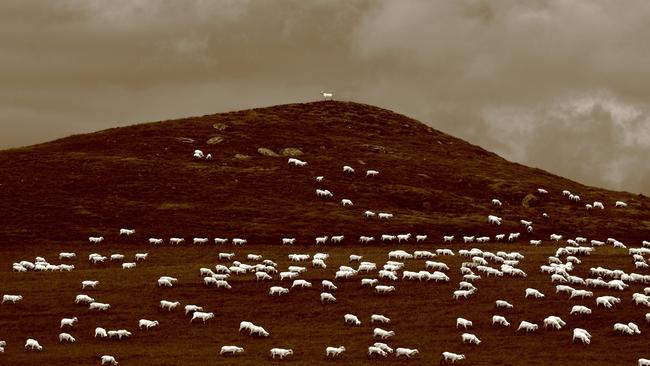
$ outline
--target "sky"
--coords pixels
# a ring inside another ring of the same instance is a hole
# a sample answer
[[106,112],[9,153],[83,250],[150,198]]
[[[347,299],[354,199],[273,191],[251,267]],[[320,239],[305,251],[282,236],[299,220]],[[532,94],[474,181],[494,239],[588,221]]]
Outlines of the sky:
[[58,1],[4,0],[0,4],[0,149],[29,145],[70,135],[130,124],[274,105],[319,100],[321,90],[334,92],[335,98],[371,104],[413,117],[433,127],[497,153],[507,159],[546,170],[586,184],[650,195],[650,45],[650,2],[644,0],[614,1],[550,0],[546,1],[474,0],[423,1],[281,0],[274,1],[222,0],[110,0]]

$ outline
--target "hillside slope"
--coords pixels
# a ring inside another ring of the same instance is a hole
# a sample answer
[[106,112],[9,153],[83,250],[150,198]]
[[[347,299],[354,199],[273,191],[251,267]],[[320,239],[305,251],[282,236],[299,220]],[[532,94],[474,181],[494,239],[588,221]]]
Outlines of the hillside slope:
[[[239,236],[257,244],[278,243],[283,236],[293,236],[310,243],[315,235],[376,235],[389,232],[419,232],[438,238],[444,234],[492,235],[497,232],[520,231],[519,219],[533,220],[536,237],[553,232],[604,238],[612,236],[635,242],[650,237],[650,200],[644,196],[589,187],[542,171],[517,164],[397,113],[367,105],[345,102],[328,101],[285,105],[130,126],[70,137],[43,144],[0,152],[0,232],[5,243],[28,243],[37,240],[61,240],[82,239],[90,235],[116,236],[117,227],[136,227],[138,238],[180,236]],[[277,152],[285,148],[299,148],[303,153],[299,158],[308,162],[306,168],[287,165],[287,158],[261,155],[257,148],[267,148]],[[522,207],[521,200],[541,186],[551,192],[531,208]],[[364,219],[363,211],[391,212],[396,216],[392,220]],[[487,214],[501,215],[505,222],[499,229],[486,225]],[[583,204],[597,200],[605,203],[606,209],[587,212]],[[582,197],[582,203],[572,203],[560,194],[565,188]],[[192,159],[194,148],[214,155],[213,161]],[[327,200],[315,196],[315,188],[329,189],[335,196]],[[625,209],[613,209],[615,200],[624,200],[630,205]],[[380,171],[379,177],[365,178],[366,168]],[[343,174],[343,164],[356,168],[356,175]],[[354,207],[341,207],[341,198],[352,199]],[[491,206],[491,198],[498,198],[505,204],[499,208]],[[207,140],[220,136],[224,141],[208,145]],[[316,183],[313,177],[323,174],[324,182]],[[182,142],[180,138],[193,138],[193,143]],[[547,212],[551,218],[543,219],[542,212]]]

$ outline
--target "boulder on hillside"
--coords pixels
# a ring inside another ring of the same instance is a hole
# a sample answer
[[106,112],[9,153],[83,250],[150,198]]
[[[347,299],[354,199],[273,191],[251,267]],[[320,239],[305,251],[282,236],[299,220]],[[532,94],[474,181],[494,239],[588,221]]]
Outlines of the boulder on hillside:
[[259,153],[262,155],[272,157],[280,157],[280,155],[279,155],[272,150],[267,148],[266,148],[261,147],[257,149],[258,153]]
[[217,130],[222,131],[226,130],[229,127],[226,124],[222,123],[214,123],[212,127]]
[[207,140],[206,143],[211,145],[216,144],[217,144],[224,141],[224,138],[220,136],[214,136]]
[[539,201],[539,198],[532,194],[528,194],[522,199],[521,204],[523,207],[527,208],[536,206]]
[[285,148],[280,151],[280,154],[284,156],[293,157],[297,157],[303,155],[303,153],[299,148],[295,148],[289,147],[290,148]]

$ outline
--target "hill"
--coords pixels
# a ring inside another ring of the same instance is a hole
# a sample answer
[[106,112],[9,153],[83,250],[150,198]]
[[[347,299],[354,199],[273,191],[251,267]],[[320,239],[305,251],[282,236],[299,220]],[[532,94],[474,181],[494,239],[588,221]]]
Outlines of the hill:
[[[332,101],[285,105],[136,125],[69,137],[43,144],[0,152],[0,230],[6,243],[25,243],[37,240],[60,240],[81,239],[91,235],[115,236],[115,227],[136,227],[143,238],[150,236],[238,236],[262,243],[279,243],[279,238],[290,234],[305,242],[317,235],[339,234],[353,236],[402,231],[426,232],[437,238],[444,234],[494,234],[498,229],[486,225],[486,215],[493,213],[505,219],[498,231],[520,231],[519,219],[533,220],[537,237],[552,232],[591,236],[624,236],[636,241],[650,233],[647,197],[585,186],[540,170],[522,166],[394,112],[363,104]],[[272,157],[258,153],[260,147],[279,153],[286,148],[297,148],[308,165],[302,168],[287,165],[287,157]],[[396,217],[382,222],[363,218],[364,210],[393,213]],[[584,202],[603,201],[607,210],[586,212]],[[213,154],[213,161],[192,159],[194,148]],[[581,196],[582,202],[572,203],[558,193],[565,189]],[[326,188],[334,193],[333,199],[318,199],[314,189]],[[530,208],[521,205],[527,194],[535,194],[540,200]],[[630,206],[624,210],[612,210],[615,200],[625,200]],[[341,208],[340,198],[353,199],[354,207]],[[377,178],[365,178],[367,168],[381,171]],[[356,175],[342,173],[343,164],[356,168]],[[498,198],[505,204],[499,208],[491,207],[491,198]],[[536,195],[538,186],[549,190],[549,196]],[[313,179],[320,174],[326,178],[319,184]],[[550,215],[549,219],[541,219],[544,211]]]

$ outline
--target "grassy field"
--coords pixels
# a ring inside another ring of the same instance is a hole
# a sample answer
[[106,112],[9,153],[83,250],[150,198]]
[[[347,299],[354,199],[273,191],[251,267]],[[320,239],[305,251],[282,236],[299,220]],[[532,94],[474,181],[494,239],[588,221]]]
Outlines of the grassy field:
[[[373,360],[366,356],[367,347],[374,342],[369,318],[372,313],[384,314],[392,319],[391,325],[382,326],[397,333],[388,343],[394,347],[418,348],[421,354],[409,364],[437,364],[443,351],[467,354],[466,365],[546,365],[550,364],[633,365],[639,357],[648,356],[645,314],[649,309],[635,307],[631,301],[631,293],[643,290],[643,286],[633,285],[627,291],[595,290],[594,296],[612,294],[623,298],[623,303],[613,309],[596,308],[594,299],[568,300],[567,294],[557,295],[548,277],[539,273],[539,267],[556,249],[548,242],[538,248],[517,244],[446,245],[454,250],[475,247],[494,252],[501,250],[526,253],[520,267],[530,275],[526,278],[484,278],[477,282],[478,293],[467,300],[453,301],[451,295],[461,277],[458,270],[462,259],[458,256],[437,258],[451,266],[449,283],[397,281],[395,294],[378,295],[360,285],[360,275],[353,280],[337,281],[336,303],[324,305],[319,302],[320,280],[333,278],[337,266],[348,264],[349,254],[359,254],[380,265],[386,261],[388,250],[399,248],[407,250],[440,248],[440,244],[325,247],[276,247],[253,245],[238,248],[209,246],[151,247],[135,243],[104,244],[94,247],[80,243],[52,244],[46,246],[4,248],[0,264],[4,280],[0,292],[23,294],[23,303],[0,305],[0,338],[8,342],[5,354],[0,355],[3,364],[31,365],[45,363],[49,365],[97,364],[101,354],[114,354],[122,365],[159,365],[254,364],[271,362],[268,350],[273,347],[293,348],[295,356],[283,362],[297,364],[368,364],[405,362],[393,358]],[[309,269],[303,277],[315,284],[313,289],[294,289],[286,296],[270,297],[267,292],[271,285],[290,285],[289,281],[256,282],[252,274],[231,278],[232,290],[206,288],[202,283],[198,268],[215,266],[218,250],[233,251],[244,263],[246,253],[255,253],[277,262],[280,270],[290,265],[287,253],[330,253],[327,269]],[[14,261],[42,256],[54,263],[60,251],[75,251],[78,259],[70,261],[78,268],[69,273],[12,273],[8,269]],[[573,274],[587,277],[589,267],[598,265],[633,271],[630,258],[624,249],[600,248],[592,255],[583,257]],[[85,260],[92,251],[103,254],[120,253],[130,256],[143,251],[149,252],[149,259],[132,270],[123,270],[118,263],[91,265]],[[196,303],[217,316],[205,324],[190,324],[182,309],[172,312],[162,311],[158,304],[161,299],[178,300],[183,305]],[[534,334],[520,334],[514,330],[521,319],[540,324],[548,315],[558,315],[568,323],[561,331],[541,330]],[[475,326],[471,329],[483,342],[478,346],[463,345],[454,320],[459,316],[472,320]],[[73,344],[58,344],[60,318],[76,316],[81,320],[70,332],[78,340]],[[93,339],[94,328],[99,326],[109,329],[127,329],[135,334],[127,341]],[[97,313],[73,302],[75,294],[87,293],[98,301],[112,304],[107,313]],[[238,332],[238,325],[244,319],[263,326],[272,334],[269,338],[251,338]],[[629,337],[615,334],[611,328],[614,323],[635,321],[642,329],[641,336]],[[573,327],[585,327],[593,336],[592,345],[586,346],[571,343]],[[247,351],[235,359],[218,355],[221,345],[242,345]],[[324,347],[343,345],[348,349],[338,361],[326,360]],[[595,310],[591,316],[581,317],[568,315],[573,304],[583,304]],[[178,277],[179,285],[172,288],[157,288],[156,279],[163,275]],[[514,325],[509,328],[492,327],[489,322],[493,314],[502,314]],[[149,331],[136,330],[139,318],[160,320],[160,326]],[[22,349],[27,337],[38,339],[45,349],[41,352],[29,352]],[[543,300],[524,299],[525,287],[535,287],[547,295]],[[346,313],[357,314],[362,321],[361,327],[344,326],[343,317]],[[80,282],[86,279],[100,280],[97,290],[81,290]],[[406,260],[406,270],[424,269],[424,260]],[[507,299],[515,309],[494,309],[495,299]]]

